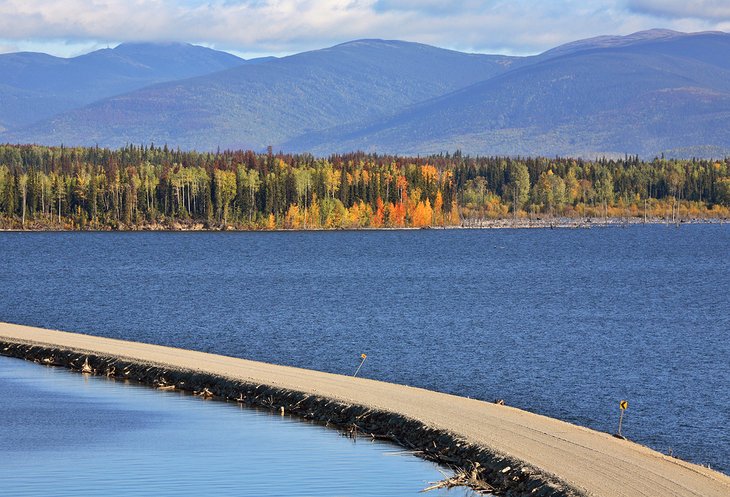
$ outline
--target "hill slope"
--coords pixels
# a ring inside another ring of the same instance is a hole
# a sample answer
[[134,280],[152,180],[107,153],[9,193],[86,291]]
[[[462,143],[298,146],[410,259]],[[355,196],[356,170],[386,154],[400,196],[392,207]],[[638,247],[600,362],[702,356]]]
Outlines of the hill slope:
[[509,57],[465,54],[414,43],[377,40],[360,40],[329,48],[243,66],[206,76],[149,87],[134,92],[105,99],[26,129],[4,135],[0,138],[13,141],[119,146],[127,143],[156,142],[187,148],[246,147],[260,149],[283,142],[307,132],[370,118],[381,118],[409,105],[450,92],[505,71],[513,60]]
[[244,60],[230,54],[198,46],[180,43],[127,43],[112,49],[102,49],[82,56],[66,59],[43,54],[26,52],[0,55],[0,72],[2,79],[0,90],[0,125],[8,128],[22,126],[106,97],[144,87],[156,83],[192,77],[219,71],[243,64]]
[[374,121],[358,128],[341,128],[299,138],[286,144],[290,150],[330,151],[360,149],[405,153],[425,153],[459,149],[480,154],[580,155],[637,153],[650,156],[672,148],[678,153],[706,155],[703,151],[718,153],[730,150],[730,132],[725,124],[730,116],[730,34],[680,35],[648,40],[640,37],[634,42],[568,51],[526,65],[467,88],[408,109],[385,121]]
[[718,33],[690,35],[676,34],[656,37],[634,36],[629,40],[598,40],[593,43],[545,54],[528,64],[462,90],[409,108],[386,120],[373,121],[360,127],[338,128],[300,137],[285,144],[287,149],[327,152],[359,149],[398,153],[429,153],[461,149],[466,152],[486,154],[559,155],[631,154],[654,155],[669,150],[678,155],[718,155],[730,151],[730,131],[726,125],[730,118],[730,35]]

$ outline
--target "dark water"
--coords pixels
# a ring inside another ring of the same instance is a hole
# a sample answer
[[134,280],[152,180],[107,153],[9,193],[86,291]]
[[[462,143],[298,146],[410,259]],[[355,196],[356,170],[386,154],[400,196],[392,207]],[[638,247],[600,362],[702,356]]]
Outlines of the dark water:
[[605,431],[616,431],[620,399],[630,400],[623,433],[642,444],[730,472],[730,226],[700,225],[683,227],[645,226],[583,230],[426,231],[283,233],[0,234],[0,320],[183,347],[351,375],[362,352],[369,354],[361,375],[489,400],[502,397],[509,404]]
[[[403,455],[401,449],[389,444],[344,438],[335,431],[289,418],[219,402],[210,402],[173,392],[161,392],[100,377],[87,377],[61,369],[45,367],[15,359],[0,357],[0,452],[2,458],[0,494],[17,497],[42,495],[64,497],[117,495],[132,496],[236,496],[369,497],[416,496],[430,482],[444,478],[434,465],[410,455]],[[435,492],[440,497],[465,497],[465,490]]]

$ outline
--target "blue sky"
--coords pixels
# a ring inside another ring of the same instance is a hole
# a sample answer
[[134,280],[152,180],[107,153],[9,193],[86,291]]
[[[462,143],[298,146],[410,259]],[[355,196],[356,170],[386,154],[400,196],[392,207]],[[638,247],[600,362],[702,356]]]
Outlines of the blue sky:
[[566,0],[544,1],[514,0],[464,0],[452,2],[433,0],[62,0],[0,0],[0,53],[22,50],[41,51],[61,56],[72,56],[125,41],[186,41],[236,53],[243,56],[281,55],[319,48],[358,38],[404,39],[465,51],[524,55],[540,52],[565,42],[605,34],[625,34],[656,27],[681,31],[730,30],[730,0]]

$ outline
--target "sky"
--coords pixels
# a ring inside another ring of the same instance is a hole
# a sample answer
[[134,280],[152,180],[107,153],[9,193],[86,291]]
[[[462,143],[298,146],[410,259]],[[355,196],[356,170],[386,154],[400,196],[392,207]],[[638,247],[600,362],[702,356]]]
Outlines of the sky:
[[564,43],[600,35],[624,35],[645,29],[660,28],[689,32],[713,30],[730,32],[730,0],[462,0],[454,1],[424,0],[17,0],[0,0],[0,53],[19,51],[41,51],[66,58],[127,41],[177,41],[193,43],[231,52],[247,58],[266,55],[283,55],[321,48],[360,38],[378,38],[408,40],[462,51],[522,55],[538,53]]

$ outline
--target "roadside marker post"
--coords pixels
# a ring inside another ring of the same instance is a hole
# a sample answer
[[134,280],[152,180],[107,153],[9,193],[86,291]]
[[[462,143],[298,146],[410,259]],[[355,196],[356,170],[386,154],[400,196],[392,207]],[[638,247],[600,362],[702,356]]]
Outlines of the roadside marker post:
[[617,433],[619,437],[623,438],[622,431],[622,423],[624,415],[625,410],[628,408],[628,401],[626,400],[621,400],[620,403],[620,416],[618,428],[618,433]]
[[361,357],[361,362],[353,375],[354,377],[357,376],[357,375],[365,361],[367,357],[368,356],[364,353],[362,353],[360,357]]

